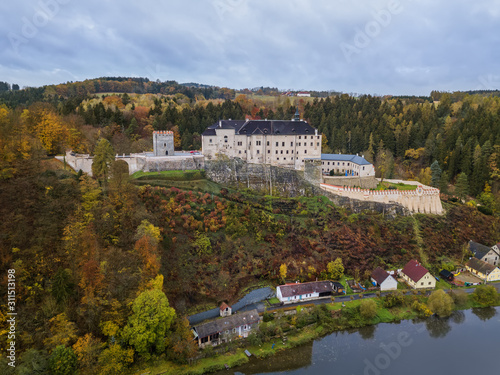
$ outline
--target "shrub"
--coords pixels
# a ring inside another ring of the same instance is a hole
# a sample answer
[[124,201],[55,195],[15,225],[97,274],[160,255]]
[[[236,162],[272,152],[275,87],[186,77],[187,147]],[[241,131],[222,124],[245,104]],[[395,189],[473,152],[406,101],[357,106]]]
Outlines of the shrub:
[[450,316],[454,308],[454,303],[452,297],[444,292],[443,290],[435,290],[430,296],[428,300],[428,305],[431,311],[435,313],[441,317],[445,317]]
[[377,306],[376,302],[372,299],[366,299],[361,302],[360,307],[360,313],[363,318],[367,320],[370,320],[374,318],[377,314]]
[[479,285],[475,290],[472,295],[474,300],[478,303],[484,306],[491,306],[496,304],[499,300],[499,296],[494,286],[490,285]]
[[404,295],[399,291],[395,291],[388,294],[384,297],[384,307],[389,308],[390,308],[403,305],[404,299]]
[[429,309],[427,305],[418,301],[414,301],[412,305],[412,307],[417,313],[420,318],[426,318],[432,315],[432,311]]
[[455,290],[451,292],[451,296],[454,302],[457,306],[464,306],[467,302],[468,298],[468,294],[463,290]]

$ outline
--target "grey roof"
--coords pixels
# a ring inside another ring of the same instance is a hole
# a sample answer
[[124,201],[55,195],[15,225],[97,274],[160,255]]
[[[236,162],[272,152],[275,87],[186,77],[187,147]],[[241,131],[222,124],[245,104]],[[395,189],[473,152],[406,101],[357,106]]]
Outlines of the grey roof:
[[475,270],[483,274],[490,273],[498,267],[496,267],[488,263],[476,258],[471,258],[467,263],[466,265]]
[[480,244],[470,240],[469,243],[469,248],[470,250],[477,259],[480,259],[484,257],[491,249],[491,248],[485,245]]
[[235,129],[235,134],[240,135],[265,134],[282,135],[315,135],[316,129],[304,121],[282,120],[222,120],[206,128],[202,135],[206,136],[215,135],[215,129]]
[[281,293],[282,297],[289,297],[312,293],[333,292],[333,285],[331,281],[316,281],[314,282],[288,284],[279,286]]
[[238,313],[227,317],[217,319],[207,323],[193,327],[200,338],[207,337],[212,334],[219,333],[227,330],[231,330],[240,326],[247,324],[253,324],[259,322],[259,315],[257,310],[255,309],[245,312]]
[[356,155],[344,154],[321,154],[321,160],[334,161],[347,161],[355,163],[359,165],[369,165],[372,164],[368,162],[364,157]]

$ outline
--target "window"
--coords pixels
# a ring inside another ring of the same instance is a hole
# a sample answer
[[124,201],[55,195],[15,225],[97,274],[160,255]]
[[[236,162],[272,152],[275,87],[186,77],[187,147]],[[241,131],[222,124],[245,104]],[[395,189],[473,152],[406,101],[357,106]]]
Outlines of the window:
[[209,138],[209,143],[212,143],[212,138]]
[[260,152],[260,150],[257,150],[257,154],[261,153]]
[[292,150],[291,152],[293,155],[294,151],[294,150]]
[[[301,136],[299,136],[299,139],[301,139]],[[300,144],[299,143],[299,145],[300,145]]]
[[278,150],[275,150],[275,154],[278,154]]
[[239,154],[241,154],[241,150],[239,150]]
[[429,282],[428,285],[431,285],[431,282]]
[[307,154],[307,150],[305,150],[304,153]]
[[279,144],[280,143],[276,142],[276,147],[279,145]]
[[289,150],[286,150],[286,154],[289,154]]
[[319,146],[319,142],[317,142],[317,146]]
[[317,139],[321,138],[319,137],[321,136],[317,136]]
[[329,165],[330,165],[330,162],[326,163]]
[[282,147],[286,146],[285,145],[285,142],[282,142]]
[[251,146],[251,140],[248,144],[248,146]]
[[300,143],[299,141],[298,146],[301,146],[301,142]]
[[268,150],[267,153],[270,154],[270,150]]
[[259,146],[261,145],[261,141],[256,141],[256,145]]
[[270,144],[270,143],[271,142],[267,141],[267,146],[271,145]]
[[281,154],[283,154],[283,150],[281,150]]
[[293,142],[292,143],[291,141],[290,146],[293,147]]
[[201,343],[205,343],[208,342],[208,337],[205,337],[201,338]]
[[228,141],[228,136],[226,136],[228,135],[224,136],[224,142],[227,143]]
[[236,144],[238,144],[238,146],[242,146],[242,141],[240,141]]
[[313,142],[312,141],[310,145],[313,146]]
[[277,157],[277,160],[279,160],[279,157]]
[[285,156],[283,160],[286,160],[286,158]]

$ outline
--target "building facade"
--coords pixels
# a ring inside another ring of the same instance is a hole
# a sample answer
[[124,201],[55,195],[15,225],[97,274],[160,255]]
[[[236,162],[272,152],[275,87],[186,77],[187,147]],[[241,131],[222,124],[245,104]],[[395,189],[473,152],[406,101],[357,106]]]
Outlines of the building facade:
[[472,257],[466,265],[466,269],[470,272],[483,280],[487,282],[497,281],[500,280],[500,269],[497,267],[489,263],[479,259]]
[[375,176],[375,170],[374,165],[368,162],[363,156],[344,154],[321,154],[321,163],[322,173],[329,175],[332,170],[335,175],[364,177],[369,176]]
[[299,119],[297,113],[295,118],[291,121],[273,120],[223,120],[210,126],[202,135],[202,152],[207,160],[215,159],[219,155],[224,155],[230,158],[240,158],[248,163],[266,164],[297,169],[304,169],[304,159],[321,159],[321,137],[317,130],[306,122]]
[[247,337],[251,330],[257,327],[260,321],[260,319],[257,309],[248,311],[213,320],[213,321],[196,326],[193,329],[193,333],[198,344],[202,348],[209,345],[215,346],[225,342],[228,342],[241,337]]
[[471,240],[469,243],[469,249],[474,256],[476,258],[483,261],[495,266],[499,264],[500,253],[499,249],[497,245],[495,245],[491,248],[485,245],[475,242]]
[[334,284],[330,281],[315,281],[317,282],[297,283],[282,285],[278,286],[276,290],[277,297],[283,304],[305,301],[331,296],[334,289]]
[[371,281],[377,286],[379,286],[381,291],[392,290],[397,290],[397,282],[395,278],[387,272],[378,266],[372,273],[371,277]]
[[434,289],[436,285],[436,281],[435,277],[430,274],[431,273],[416,260],[410,260],[403,269],[400,274],[401,276],[410,287],[416,289]]

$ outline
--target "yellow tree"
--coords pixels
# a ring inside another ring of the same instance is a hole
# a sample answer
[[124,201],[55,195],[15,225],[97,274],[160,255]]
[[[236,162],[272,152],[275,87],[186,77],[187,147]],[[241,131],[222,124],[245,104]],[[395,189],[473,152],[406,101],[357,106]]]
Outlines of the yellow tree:
[[47,110],[43,110],[38,121],[35,124],[35,131],[43,146],[48,154],[53,154],[62,151],[63,145],[69,134],[67,127],[56,113]]
[[280,265],[280,269],[279,270],[280,276],[283,281],[284,282],[286,278],[287,274],[287,265],[284,263]]

